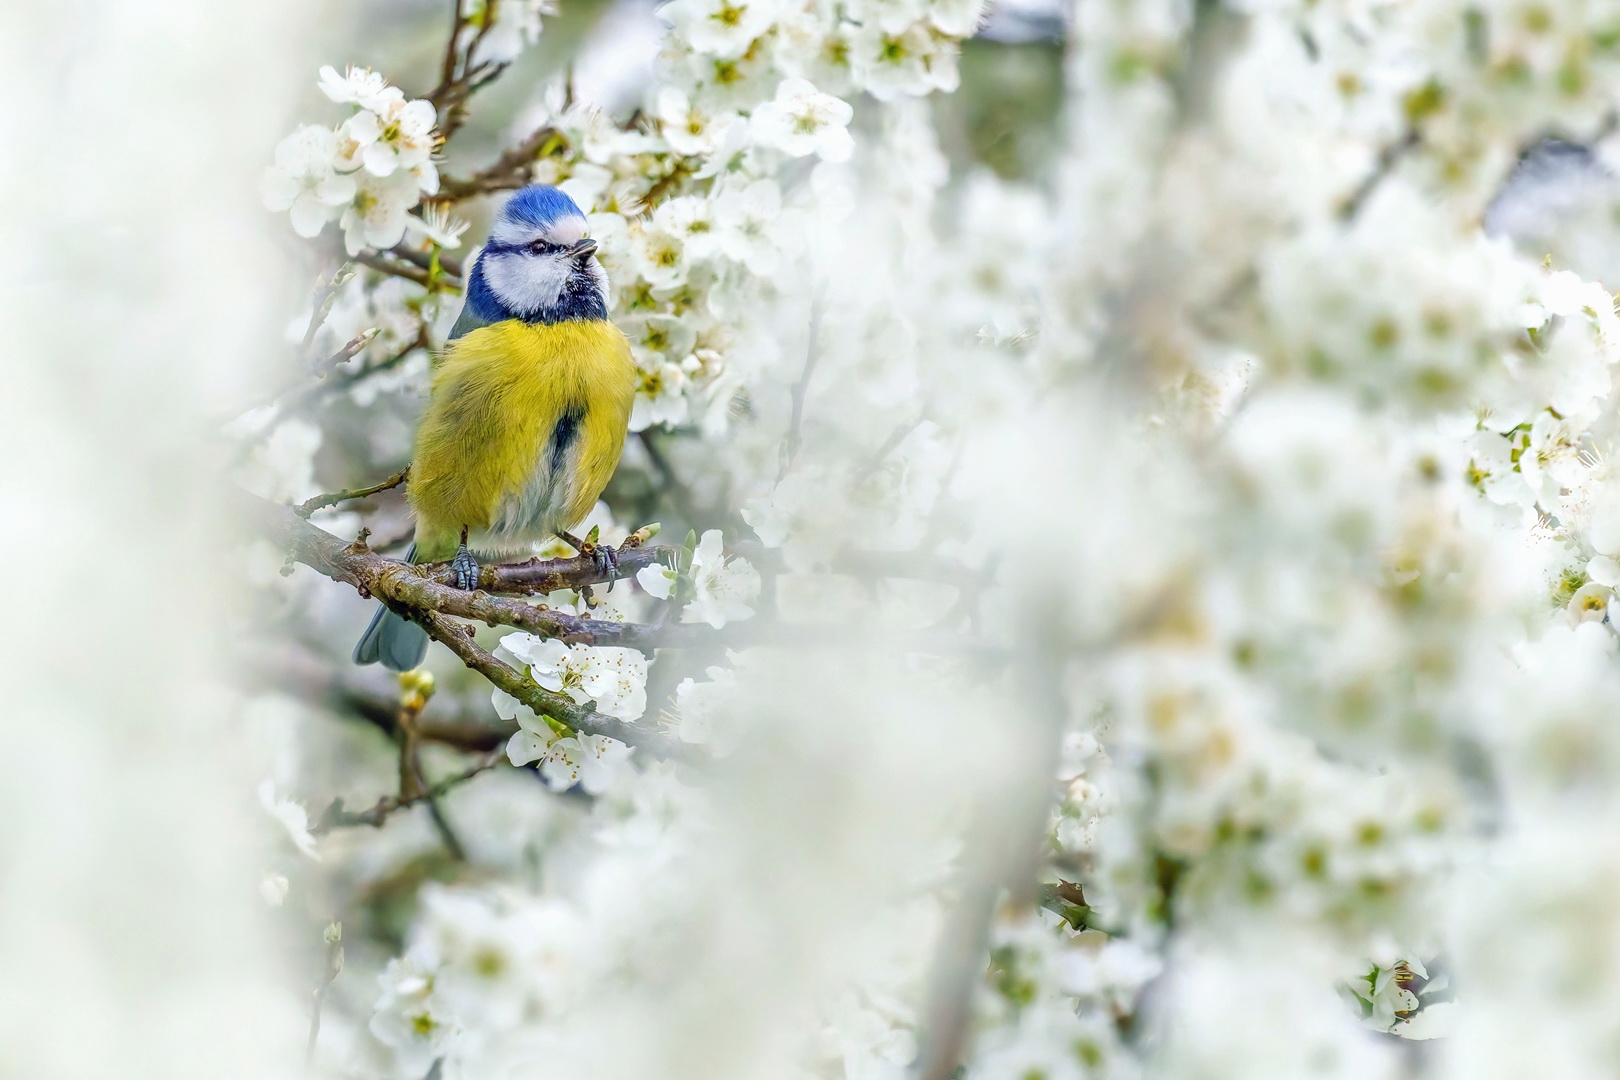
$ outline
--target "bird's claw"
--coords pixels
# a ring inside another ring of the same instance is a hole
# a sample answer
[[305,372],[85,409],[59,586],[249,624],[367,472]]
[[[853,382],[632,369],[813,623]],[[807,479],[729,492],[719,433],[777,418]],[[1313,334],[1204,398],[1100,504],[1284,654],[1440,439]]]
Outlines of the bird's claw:
[[463,543],[458,549],[451,565],[458,588],[464,591],[473,591],[477,586],[480,570],[479,564]]
[[589,553],[598,571],[603,577],[610,593],[619,575],[617,552],[611,546],[603,545],[590,545],[591,549]]
[[582,540],[566,532],[559,531],[556,535],[576,550],[580,557],[590,559],[596,571],[607,584],[609,592],[619,576],[617,551],[611,545],[601,545],[589,540]]

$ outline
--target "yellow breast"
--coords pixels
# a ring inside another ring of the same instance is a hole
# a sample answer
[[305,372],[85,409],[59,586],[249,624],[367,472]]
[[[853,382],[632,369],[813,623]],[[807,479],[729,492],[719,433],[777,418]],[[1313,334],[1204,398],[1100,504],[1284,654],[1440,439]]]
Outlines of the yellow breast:
[[513,320],[478,329],[451,343],[436,365],[429,406],[419,426],[409,482],[409,498],[418,515],[417,559],[436,562],[453,554],[464,525],[485,550],[511,550],[578,522],[589,510],[612,475],[621,453],[636,386],[636,373],[626,338],[611,322],[576,319],[548,326]]

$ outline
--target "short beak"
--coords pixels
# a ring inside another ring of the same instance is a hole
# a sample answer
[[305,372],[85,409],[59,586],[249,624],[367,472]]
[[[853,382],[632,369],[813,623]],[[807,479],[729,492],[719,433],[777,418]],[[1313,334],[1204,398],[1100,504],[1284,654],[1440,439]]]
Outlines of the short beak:
[[578,259],[582,259],[593,254],[597,248],[597,242],[593,239],[585,238],[572,245],[567,252],[569,256]]

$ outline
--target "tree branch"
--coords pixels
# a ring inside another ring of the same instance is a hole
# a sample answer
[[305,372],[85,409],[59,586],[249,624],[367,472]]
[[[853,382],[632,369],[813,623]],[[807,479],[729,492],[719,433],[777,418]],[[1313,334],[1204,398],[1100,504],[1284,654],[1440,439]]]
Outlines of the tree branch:
[[[389,254],[405,260],[425,271],[431,271],[434,256],[429,253],[415,250],[403,243],[387,250]],[[447,277],[459,279],[463,276],[463,267],[460,261],[446,253],[441,249],[437,256],[439,267]]]
[[[579,557],[480,567],[479,589],[469,592],[455,587],[451,564],[410,565],[375,553],[360,540],[349,545],[297,516],[293,510],[243,493],[255,506],[264,530],[296,561],[380,599],[401,614],[418,622],[465,661],[478,654],[466,651],[464,640],[442,628],[456,625],[445,621],[435,623],[427,616],[451,616],[493,625],[505,625],[569,643],[637,648],[645,653],[654,649],[721,645],[738,646],[766,644],[798,647],[849,643],[863,638],[862,629],[844,625],[821,626],[742,622],[717,630],[699,622],[652,625],[599,620],[561,612],[495,594],[530,595],[603,583],[607,577],[594,559]],[[889,634],[883,639],[906,649],[943,655],[968,654],[999,661],[1005,653],[981,642],[928,631]],[[673,566],[679,548],[636,546],[634,536],[616,551],[620,576],[657,563]],[[578,728],[581,708],[564,696],[542,691],[552,708],[533,707]],[[529,700],[492,678],[492,682],[527,704]]]
[[396,487],[406,480],[410,469],[408,465],[381,483],[358,489],[347,489],[334,493],[315,496],[296,507],[293,511],[300,517],[306,519],[318,510],[346,501],[361,498]]
[[[371,724],[392,740],[397,737],[400,690],[394,675],[374,666],[334,665],[318,657],[308,646],[290,645],[284,649],[267,651],[256,649],[241,658],[256,685],[296,697],[312,705]],[[416,719],[417,737],[468,752],[486,751],[504,744],[517,729],[516,724],[496,717],[490,709],[488,694],[455,693],[441,687]]]
[[644,214],[649,213],[670,195],[679,183],[697,171],[690,158],[681,157],[671,166],[671,170],[651,185],[641,201],[641,210]]
[[469,768],[411,794],[401,794],[381,798],[366,811],[351,811],[345,808],[341,798],[335,799],[311,827],[311,833],[319,835],[337,828],[359,826],[381,827],[391,815],[402,809],[437,799],[468,780],[499,765],[504,758],[504,745],[483,755]]
[[522,673],[503,662],[477,644],[472,627],[456,624],[438,612],[426,612],[414,617],[427,631],[429,636],[447,646],[468,667],[476,671],[493,685],[536,712],[559,720],[577,732],[604,735],[630,745],[645,748],[657,756],[670,758],[690,756],[685,747],[666,736],[596,712],[591,705],[579,705],[566,696],[544,689]]
[[785,478],[800,447],[804,406],[809,383],[817,359],[819,330],[821,315],[821,299],[819,289],[811,301],[806,359],[800,379],[792,386],[792,407],[790,425],[783,448],[777,482]]
[[[356,261],[382,273],[402,278],[426,287],[431,287],[432,281],[429,271],[408,262],[397,261],[386,253],[367,251],[355,257]],[[446,283],[440,281],[441,288]],[[459,292],[459,284],[454,289]]]
[[532,166],[536,161],[567,149],[567,139],[553,127],[541,127],[514,146],[503,152],[495,162],[464,180],[451,177],[442,177],[439,192],[433,198],[438,201],[455,202],[498,191],[520,188],[530,181]]
[[1339,206],[1337,216],[1341,222],[1353,221],[1378,187],[1403,157],[1421,143],[1421,133],[1415,128],[1408,128],[1398,140],[1385,146],[1380,152],[1373,168]]

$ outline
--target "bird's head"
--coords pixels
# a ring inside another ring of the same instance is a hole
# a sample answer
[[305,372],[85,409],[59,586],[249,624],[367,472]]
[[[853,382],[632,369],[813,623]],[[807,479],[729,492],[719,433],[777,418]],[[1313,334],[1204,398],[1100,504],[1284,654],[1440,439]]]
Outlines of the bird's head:
[[551,323],[580,318],[606,318],[606,277],[595,257],[596,242],[586,237],[587,221],[571,197],[550,185],[530,185],[517,191],[501,209],[469,279],[467,301],[477,315],[490,322],[516,318],[526,321]]

